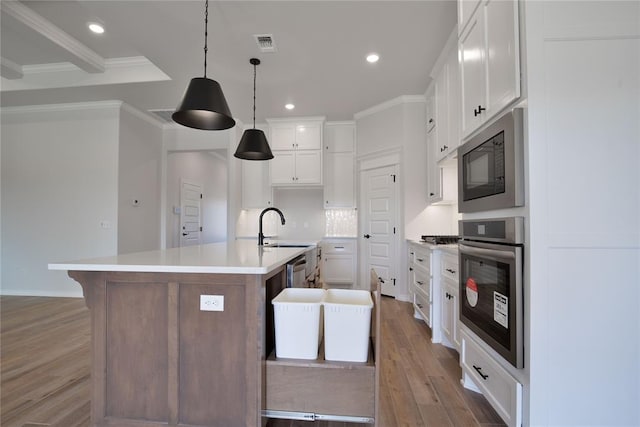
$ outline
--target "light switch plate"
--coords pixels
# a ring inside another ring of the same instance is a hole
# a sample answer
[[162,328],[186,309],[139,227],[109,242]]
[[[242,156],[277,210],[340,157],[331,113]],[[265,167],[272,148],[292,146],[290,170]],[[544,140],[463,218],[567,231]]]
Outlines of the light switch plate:
[[200,311],[224,311],[224,295],[200,295]]

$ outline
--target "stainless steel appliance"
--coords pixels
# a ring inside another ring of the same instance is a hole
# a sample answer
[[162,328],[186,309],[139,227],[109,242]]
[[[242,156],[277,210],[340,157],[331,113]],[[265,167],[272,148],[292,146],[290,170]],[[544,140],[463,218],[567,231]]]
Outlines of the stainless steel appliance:
[[422,235],[421,240],[426,243],[438,245],[445,244],[457,244],[459,240],[459,236],[447,235]]
[[465,325],[512,365],[518,368],[524,367],[523,324],[523,265],[524,221],[522,217],[503,218],[459,221],[461,239],[459,243],[460,277],[459,287],[460,293],[460,320]]
[[523,126],[523,109],[513,109],[500,117],[491,125],[472,138],[458,149],[458,208],[461,213],[475,212],[520,206],[524,205]]
[[286,285],[289,288],[297,288],[308,287],[306,283],[306,258],[305,254],[302,254],[290,261],[286,265],[286,276],[287,280]]

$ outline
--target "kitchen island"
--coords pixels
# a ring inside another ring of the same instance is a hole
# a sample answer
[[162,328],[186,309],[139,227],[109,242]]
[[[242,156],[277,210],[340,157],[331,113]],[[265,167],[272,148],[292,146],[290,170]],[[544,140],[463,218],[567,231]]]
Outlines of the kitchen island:
[[281,247],[277,248],[259,247],[255,241],[237,241],[121,255],[74,262],[50,264],[49,269],[69,271],[69,276],[81,284],[92,321],[92,370],[91,425],[129,427],[178,426],[262,426],[261,412],[265,405],[265,359],[274,348],[273,321],[270,301],[285,285],[284,266],[288,261],[305,252],[306,248]]

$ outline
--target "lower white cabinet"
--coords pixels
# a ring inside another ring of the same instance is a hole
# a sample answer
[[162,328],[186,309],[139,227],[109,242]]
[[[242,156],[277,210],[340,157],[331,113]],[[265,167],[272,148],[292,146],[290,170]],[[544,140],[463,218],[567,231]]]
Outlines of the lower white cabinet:
[[356,281],[356,259],[356,243],[355,239],[349,239],[333,238],[323,240],[321,246],[322,259],[321,276],[322,282],[327,285],[347,285],[352,286]]
[[473,384],[477,387],[500,416],[509,427],[520,427],[522,423],[522,385],[508,372],[493,359],[464,329],[461,333],[462,337],[461,350],[461,364],[463,376],[462,381],[465,387],[474,389]]

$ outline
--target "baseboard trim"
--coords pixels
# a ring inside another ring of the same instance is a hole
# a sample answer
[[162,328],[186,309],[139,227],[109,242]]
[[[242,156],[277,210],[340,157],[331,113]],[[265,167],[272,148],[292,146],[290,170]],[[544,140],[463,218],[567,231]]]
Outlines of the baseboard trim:
[[77,291],[64,291],[56,292],[41,290],[26,290],[22,289],[16,290],[0,289],[0,296],[23,296],[46,297],[65,297],[82,298],[83,294],[81,290]]

